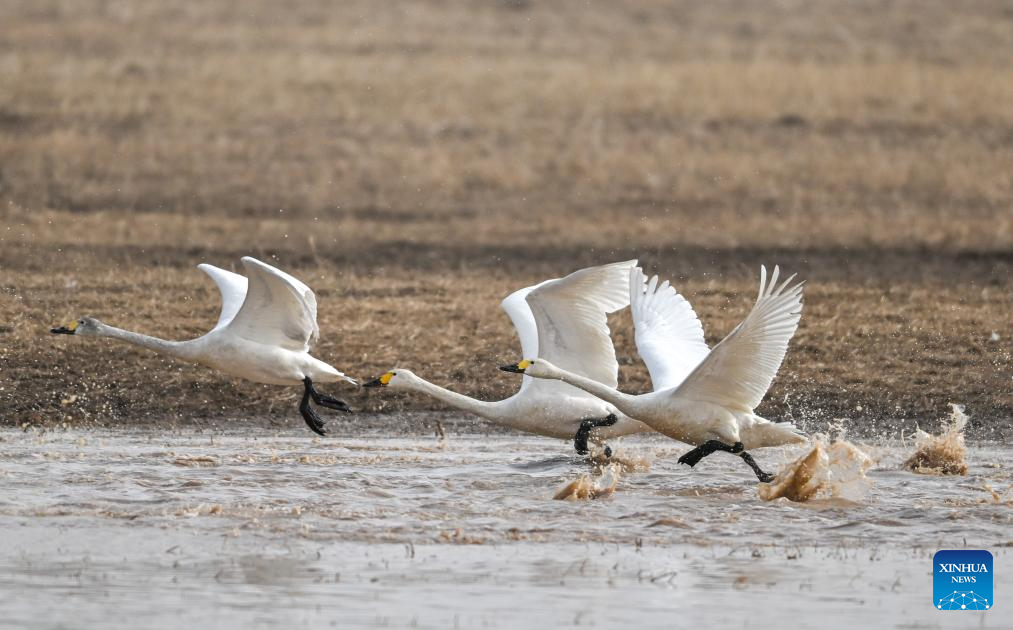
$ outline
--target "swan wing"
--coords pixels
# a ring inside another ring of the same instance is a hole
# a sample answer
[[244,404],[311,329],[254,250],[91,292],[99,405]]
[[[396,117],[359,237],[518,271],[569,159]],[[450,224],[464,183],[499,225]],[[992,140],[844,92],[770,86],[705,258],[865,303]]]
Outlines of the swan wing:
[[246,297],[248,280],[244,276],[205,263],[198,265],[198,269],[210,276],[217,286],[220,292],[222,304],[219,318],[213,330],[220,329],[229,323],[240,309]]
[[638,261],[633,260],[579,270],[563,278],[542,283],[529,292],[526,299],[536,323],[538,356],[564,369],[593,379],[614,388],[618,386],[618,365],[607,321],[607,314],[621,309],[629,304],[629,271]]
[[762,266],[759,295],[753,308],[744,320],[713,349],[674,392],[675,396],[722,405],[732,411],[751,412],[762,400],[776,375],[786,353],[789,341],[797,330],[802,310],[802,282],[789,286],[795,275],[778,284],[779,268],[775,267],[768,284],[766,269]]
[[[538,336],[537,325],[531,309],[526,300],[527,295],[541,284],[521,289],[512,293],[501,302],[501,307],[507,314],[515,328],[521,343],[522,357],[538,357]],[[525,375],[522,380],[521,390],[527,388],[534,379]]]
[[243,257],[242,262],[247,273],[249,288],[242,306],[228,325],[229,330],[240,337],[255,342],[301,352],[306,352],[319,337],[316,300],[313,291],[299,280],[272,266],[250,257]]
[[659,278],[655,275],[648,281],[639,266],[630,271],[629,283],[631,312],[635,330],[635,339],[638,351],[650,373],[654,392],[677,387],[709,353],[702,326],[690,303],[666,281],[659,283]]

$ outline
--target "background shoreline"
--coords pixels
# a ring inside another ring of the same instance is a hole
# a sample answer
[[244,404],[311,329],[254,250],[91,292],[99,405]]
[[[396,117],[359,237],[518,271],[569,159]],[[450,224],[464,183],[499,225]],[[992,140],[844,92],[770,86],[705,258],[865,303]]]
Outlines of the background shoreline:
[[[299,391],[241,383],[118,344],[49,336],[49,327],[85,315],[169,339],[190,339],[210,329],[218,315],[218,291],[195,267],[203,262],[235,270],[242,255],[256,256],[299,277],[317,291],[322,339],[314,354],[361,380],[401,366],[446,387],[486,400],[508,397],[519,385],[494,367],[519,360],[519,344],[498,302],[513,290],[590,265],[632,258],[671,281],[693,304],[712,345],[730,331],[752,304],[761,263],[807,280],[802,321],[774,386],[757,412],[773,419],[800,418],[816,426],[847,416],[863,426],[933,424],[959,402],[977,425],[1009,428],[1013,413],[1013,75],[1013,13],[1004,2],[977,2],[972,12],[946,2],[768,3],[609,2],[591,6],[527,2],[300,2],[291,6],[257,0],[236,7],[220,2],[137,3],[16,0],[0,5],[5,34],[0,49],[0,321],[0,424],[145,423],[157,418],[262,415],[289,419]],[[623,391],[647,392],[650,380],[636,353],[628,313],[612,319]],[[424,396],[328,389],[369,413],[434,408]]]

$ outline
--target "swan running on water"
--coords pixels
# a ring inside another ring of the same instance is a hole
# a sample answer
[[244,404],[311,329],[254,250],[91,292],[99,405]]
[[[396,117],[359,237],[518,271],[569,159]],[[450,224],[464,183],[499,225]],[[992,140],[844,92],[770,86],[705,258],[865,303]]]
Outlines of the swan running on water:
[[189,362],[201,364],[231,375],[259,383],[303,386],[304,392],[299,409],[309,428],[319,435],[325,435],[324,423],[309,402],[331,409],[352,412],[343,401],[318,392],[313,385],[317,382],[355,381],[333,367],[311,356],[309,350],[319,337],[316,299],[312,290],[291,275],[251,257],[243,257],[242,261],[247,277],[206,264],[197,265],[199,269],[209,275],[219,288],[223,307],[216,326],[200,338],[183,341],[168,341],[110,326],[90,317],[85,317],[51,329],[51,333],[113,338]]
[[739,455],[764,483],[774,478],[762,470],[746,450],[806,441],[806,437],[792,424],[771,422],[753,413],[767,392],[785,356],[789,342],[798,327],[802,308],[802,282],[789,286],[794,275],[778,285],[779,268],[775,267],[768,284],[766,268],[762,267],[759,294],[751,313],[727,336],[709,352],[698,320],[690,305],[665,282],[659,288],[656,275],[645,288],[641,269],[631,269],[630,289],[638,349],[650,371],[655,391],[640,395],[624,394],[613,387],[553,364],[553,360],[540,355],[500,369],[574,385],[614,405],[619,411],[674,439],[697,446],[678,460],[692,467],[705,457],[719,450]]
[[[618,383],[618,365],[607,322],[607,314],[625,308],[629,302],[629,270],[637,264],[634,260],[579,270],[561,279],[553,279],[513,292],[501,304],[517,330],[524,355],[547,357],[584,378],[607,388],[615,388]],[[628,417],[606,402],[573,386],[553,381],[524,378],[519,391],[511,397],[497,401],[481,401],[432,384],[408,370],[398,368],[366,383],[363,387],[386,387],[418,391],[499,424],[530,433],[561,439],[573,439],[577,453],[586,453],[589,438],[597,441],[650,430],[645,425]]]

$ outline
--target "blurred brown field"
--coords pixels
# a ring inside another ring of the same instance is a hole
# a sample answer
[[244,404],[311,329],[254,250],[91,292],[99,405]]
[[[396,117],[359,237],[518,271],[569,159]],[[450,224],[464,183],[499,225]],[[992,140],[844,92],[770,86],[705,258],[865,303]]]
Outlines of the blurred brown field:
[[[213,284],[193,267],[201,261],[235,269],[241,256],[252,254],[296,274],[318,291],[322,340],[314,354],[363,379],[400,365],[459,391],[485,398],[506,397],[519,383],[494,366],[521,358],[512,328],[497,304],[508,291],[588,265],[633,257],[672,280],[694,305],[712,342],[729,332],[751,305],[760,264],[777,265],[808,280],[804,320],[762,413],[818,429],[834,418],[851,417],[860,430],[934,424],[952,402],[965,404],[979,436],[1001,438],[1013,427],[1013,69],[1013,8],[1002,2],[556,2],[486,0],[481,2],[11,1],[0,4],[0,415],[4,423],[116,422],[268,417],[298,425],[296,391],[241,382],[111,342],[51,337],[47,327],[81,314],[165,338],[196,337],[215,322],[219,300]],[[613,318],[623,389],[641,392],[649,387],[625,312]],[[333,388],[362,410],[438,409],[430,399],[387,392],[369,393]]]

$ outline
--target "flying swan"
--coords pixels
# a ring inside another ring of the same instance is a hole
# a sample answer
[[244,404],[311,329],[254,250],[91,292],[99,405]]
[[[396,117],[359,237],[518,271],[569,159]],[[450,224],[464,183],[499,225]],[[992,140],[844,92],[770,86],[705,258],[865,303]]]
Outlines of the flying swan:
[[[525,355],[546,357],[586,379],[607,388],[615,388],[618,383],[618,364],[607,324],[607,314],[627,307],[629,298],[629,270],[637,263],[633,260],[579,270],[561,279],[553,279],[516,291],[503,300],[501,304],[517,331]],[[575,387],[554,381],[524,378],[519,391],[511,397],[497,401],[482,401],[451,391],[427,381],[408,370],[398,368],[366,383],[363,387],[387,387],[422,392],[453,406],[505,426],[530,433],[561,439],[573,439],[577,453],[586,453],[588,439],[602,440],[649,430],[645,425],[629,418],[598,398]]]
[[703,458],[719,450],[739,455],[753,470],[759,480],[768,483],[774,477],[763,471],[746,450],[806,441],[806,437],[793,424],[771,422],[753,413],[767,392],[786,354],[788,343],[798,327],[802,308],[802,282],[789,286],[794,275],[778,285],[779,268],[775,267],[768,284],[766,268],[761,266],[760,291],[755,305],[746,318],[710,352],[707,348],[701,326],[689,303],[665,282],[659,286],[657,275],[645,286],[641,269],[631,269],[631,303],[638,350],[648,367],[655,391],[634,396],[555,365],[550,359],[540,356],[500,369],[574,385],[614,405],[619,411],[674,439],[697,446],[678,460],[693,467]]
[[309,428],[319,435],[325,435],[324,423],[310,405],[310,401],[327,408],[347,412],[352,411],[344,402],[321,393],[314,388],[314,382],[355,381],[333,367],[311,356],[309,350],[319,337],[316,299],[311,289],[287,273],[250,257],[243,257],[242,261],[247,277],[206,264],[198,265],[216,284],[222,296],[222,308],[216,327],[199,338],[183,341],[168,341],[110,326],[90,317],[83,317],[64,326],[52,328],[51,333],[114,338],[189,362],[201,364],[233,376],[260,383],[283,385],[303,385],[304,392],[299,409]]

